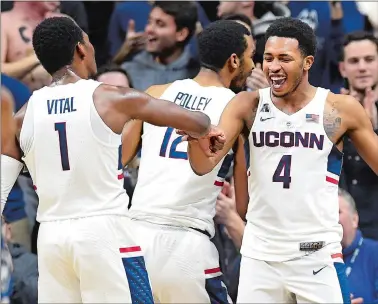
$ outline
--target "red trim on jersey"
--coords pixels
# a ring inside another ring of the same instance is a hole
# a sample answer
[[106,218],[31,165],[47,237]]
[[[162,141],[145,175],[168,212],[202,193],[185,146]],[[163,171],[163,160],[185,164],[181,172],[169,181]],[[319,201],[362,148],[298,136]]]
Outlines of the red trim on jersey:
[[117,178],[119,179],[117,180],[120,180],[124,178],[124,177],[123,173],[119,173],[121,174],[118,174]]
[[343,255],[340,253],[335,253],[337,254],[333,254],[332,253],[331,258],[336,259],[334,258],[339,258],[343,259]]
[[222,181],[217,181],[217,179],[214,183],[215,186],[220,186],[220,187],[224,185],[224,182]]
[[216,268],[208,269],[204,270],[204,273],[207,274],[213,274],[219,272],[221,272],[220,267],[218,267]]
[[34,185],[33,184],[33,188],[36,192],[37,189],[38,188]]
[[119,248],[120,253],[125,253],[136,252],[141,251],[141,247],[139,246],[135,246],[131,247]]
[[335,179],[328,176],[326,176],[326,181],[331,183],[334,184],[338,185],[339,181],[338,183],[338,180]]

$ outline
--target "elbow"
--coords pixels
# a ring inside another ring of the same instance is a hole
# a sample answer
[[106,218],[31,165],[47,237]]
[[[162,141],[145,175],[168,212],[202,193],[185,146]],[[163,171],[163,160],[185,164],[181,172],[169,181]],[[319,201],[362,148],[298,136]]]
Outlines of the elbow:
[[198,114],[198,118],[197,125],[199,129],[198,130],[199,135],[202,136],[206,135],[209,131],[209,129],[211,125],[211,121],[209,117],[205,114],[201,112],[197,112]]

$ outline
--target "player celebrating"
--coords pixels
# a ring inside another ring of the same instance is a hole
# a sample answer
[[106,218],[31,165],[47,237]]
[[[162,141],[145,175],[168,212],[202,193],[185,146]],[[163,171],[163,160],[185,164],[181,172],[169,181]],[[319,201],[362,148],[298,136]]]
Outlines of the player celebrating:
[[[198,137],[209,133],[210,119],[203,113],[189,111],[170,102],[157,100],[150,96],[131,89],[109,86],[87,79],[96,73],[96,66],[93,47],[85,33],[70,18],[56,17],[44,20],[37,27],[33,35],[33,46],[40,62],[53,78],[52,84],[34,92],[28,103],[16,116],[18,127],[16,131],[25,163],[32,177],[39,200],[37,219],[41,223],[38,240],[38,264],[39,268],[38,299],[40,303],[153,303],[152,295],[140,247],[134,241],[126,218],[128,199],[123,187],[120,157],[121,132],[126,122],[131,119],[141,119],[160,126],[180,127],[188,130]],[[13,185],[21,169],[20,156],[5,149],[2,156],[2,186]],[[2,193],[2,198],[7,197],[8,193]]]
[[[133,159],[142,137],[141,159],[138,180],[133,196],[130,213],[135,221],[134,234],[143,247],[154,295],[160,303],[228,303],[229,300],[219,267],[219,255],[210,238],[214,236],[215,202],[232,161],[232,155],[228,155],[223,162],[223,167],[219,163],[209,175],[199,177],[194,174],[187,159],[187,142],[181,142],[181,137],[175,134],[173,128],[163,128],[136,121],[130,124],[124,134],[126,143],[132,142],[133,146],[123,145],[123,157],[126,163]],[[251,35],[246,27],[234,21],[216,21],[202,31],[198,38],[201,69],[198,75],[193,79],[179,80],[169,84],[150,87],[148,92],[156,97],[160,97],[189,109],[206,113],[210,117],[213,124],[217,124],[226,105],[235,95],[229,88],[242,88],[254,66],[252,59],[255,48]],[[237,149],[236,164],[234,168],[244,172],[244,178],[246,183],[246,169],[243,146]]]
[[360,103],[350,96],[334,94],[325,89],[313,87],[308,81],[308,73],[313,63],[316,49],[316,40],[313,30],[306,24],[293,18],[283,18],[274,22],[267,30],[263,69],[271,87],[257,92],[241,92],[229,103],[221,117],[220,128],[225,132],[226,140],[224,149],[214,157],[206,157],[199,147],[208,145],[207,140],[190,140],[188,150],[189,159],[193,169],[200,176],[211,171],[227,153],[240,133],[248,135],[250,146],[250,170],[249,187],[250,201],[247,216],[247,224],[241,249],[242,257],[238,298],[239,303],[274,303],[292,302],[294,296],[298,302],[335,303],[350,303],[349,294],[345,287],[346,280],[340,245],[342,229],[338,222],[338,183],[342,162],[342,137],[347,133],[361,155],[374,171],[378,174],[378,137],[373,131],[371,122]]

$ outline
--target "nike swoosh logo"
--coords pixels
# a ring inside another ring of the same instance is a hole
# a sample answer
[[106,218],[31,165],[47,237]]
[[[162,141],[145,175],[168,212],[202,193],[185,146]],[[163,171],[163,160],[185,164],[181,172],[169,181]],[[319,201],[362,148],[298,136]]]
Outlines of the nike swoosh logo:
[[270,117],[266,118],[260,117],[260,121],[265,121],[273,118],[274,117]]
[[328,266],[325,266],[321,268],[317,271],[314,271],[313,269],[313,275],[316,275],[317,274],[326,267]]

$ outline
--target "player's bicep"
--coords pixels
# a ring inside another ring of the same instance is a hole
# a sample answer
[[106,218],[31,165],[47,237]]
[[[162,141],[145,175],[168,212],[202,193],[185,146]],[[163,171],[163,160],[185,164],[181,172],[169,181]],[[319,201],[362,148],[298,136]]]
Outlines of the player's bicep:
[[350,118],[348,124],[348,134],[352,141],[358,152],[375,173],[378,174],[378,135],[374,132],[372,124],[366,112],[360,103],[356,101],[348,104],[347,114]]
[[248,100],[248,95],[247,97],[246,92],[242,92],[235,96],[228,104],[225,108],[223,112],[218,126],[225,133],[226,141],[224,148],[226,154],[232,147],[241,133],[245,125],[245,119],[246,113],[250,112]]
[[139,120],[132,120],[126,123],[122,132],[122,163],[124,166],[128,164],[132,161],[138,151],[140,147],[141,138],[142,132],[143,122]]

